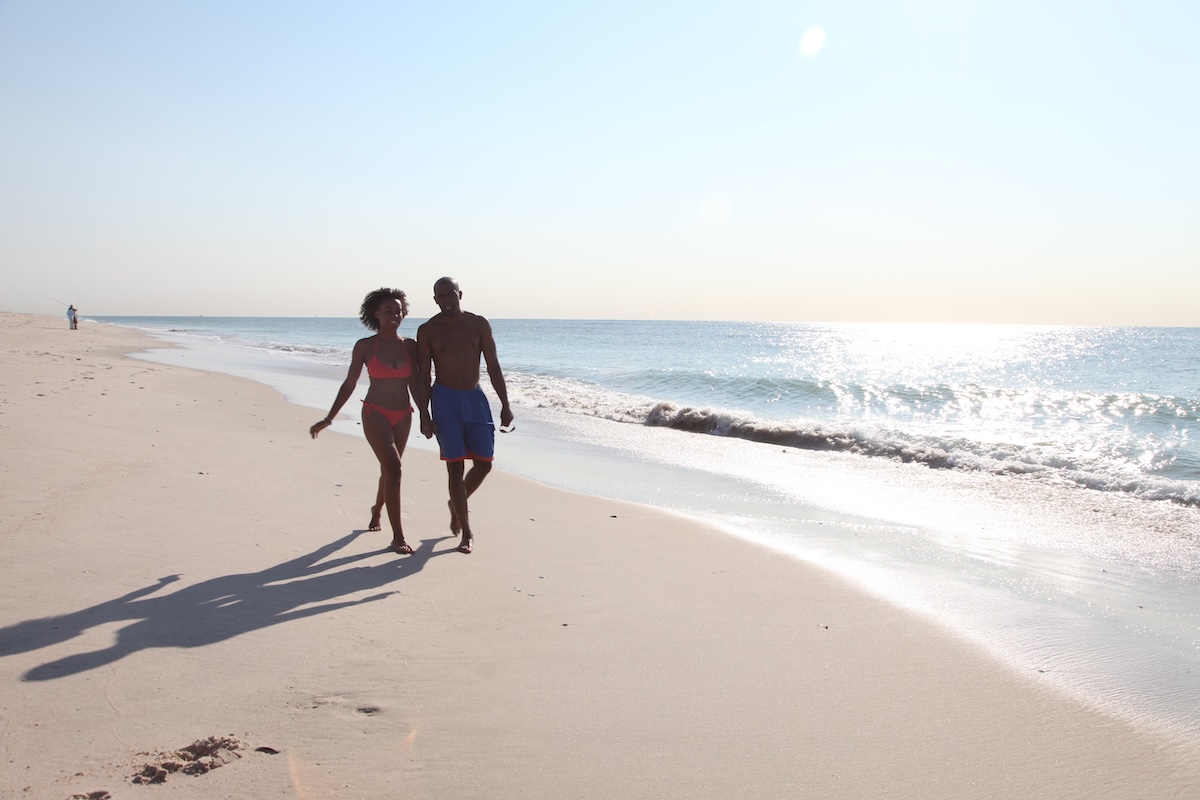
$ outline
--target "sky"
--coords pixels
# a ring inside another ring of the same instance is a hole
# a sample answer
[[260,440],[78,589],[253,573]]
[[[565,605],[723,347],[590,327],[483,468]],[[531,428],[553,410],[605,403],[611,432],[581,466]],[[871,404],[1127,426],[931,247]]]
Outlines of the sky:
[[365,292],[383,285],[407,290],[416,316],[433,314],[432,283],[445,274],[460,280],[464,308],[496,318],[693,319],[1200,326],[1200,2],[1050,0],[852,0],[400,2],[0,0],[0,310],[61,314],[68,302],[93,315],[353,316]]

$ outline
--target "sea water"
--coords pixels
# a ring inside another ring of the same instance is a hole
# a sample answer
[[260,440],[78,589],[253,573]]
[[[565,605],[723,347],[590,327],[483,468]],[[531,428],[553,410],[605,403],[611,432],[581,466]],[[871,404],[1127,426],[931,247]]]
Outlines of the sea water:
[[[518,431],[498,439],[498,464],[509,471],[570,490],[647,503],[705,519],[736,535],[837,571],[870,590],[967,635],[1019,670],[1123,715],[1200,739],[1200,329],[945,325],[519,320],[492,320]],[[354,340],[368,333],[356,319],[123,317],[98,320],[145,329],[182,348],[151,351],[143,358],[253,378],[324,415],[342,379]],[[357,403],[348,403],[335,428],[357,432]],[[437,449],[414,432],[410,447]],[[407,320],[400,333],[413,336],[420,320]]]

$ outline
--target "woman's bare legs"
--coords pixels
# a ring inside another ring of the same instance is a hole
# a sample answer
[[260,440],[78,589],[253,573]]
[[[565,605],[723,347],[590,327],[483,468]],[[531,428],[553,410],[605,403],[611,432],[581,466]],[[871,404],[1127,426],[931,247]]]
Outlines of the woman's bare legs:
[[381,530],[381,515],[385,505],[385,482],[382,473],[381,473],[378,485],[375,503],[371,508],[371,517],[368,528],[369,531],[377,531]]
[[389,426],[386,419],[379,413],[368,410],[363,416],[364,434],[381,464],[380,485],[383,504],[387,510],[394,538],[389,546],[398,553],[411,553],[412,549],[406,542],[403,534],[401,515],[401,459],[412,425],[412,415],[407,415],[394,426]]

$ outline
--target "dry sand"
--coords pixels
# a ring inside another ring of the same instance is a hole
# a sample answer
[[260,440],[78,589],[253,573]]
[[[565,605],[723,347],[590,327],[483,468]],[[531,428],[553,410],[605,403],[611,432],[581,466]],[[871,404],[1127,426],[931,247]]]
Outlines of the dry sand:
[[[33,315],[0,314],[0,551],[6,568],[0,610],[0,795],[6,798],[132,797],[265,798],[1177,798],[1200,796],[1200,758],[1192,747],[1088,709],[1007,668],[928,621],[898,610],[813,567],[658,510],[558,491],[495,471],[473,501],[477,552],[459,555],[446,529],[444,470],[429,452],[410,450],[405,459],[405,530],[418,553],[402,558],[387,551],[388,532],[365,533],[378,468],[363,439],[328,433],[313,442],[306,431],[321,413],[288,404],[262,384],[122,357],[148,342],[134,331]],[[189,763],[175,750],[207,737],[230,737],[228,763],[199,775],[172,773],[158,786],[132,784],[144,764]]]

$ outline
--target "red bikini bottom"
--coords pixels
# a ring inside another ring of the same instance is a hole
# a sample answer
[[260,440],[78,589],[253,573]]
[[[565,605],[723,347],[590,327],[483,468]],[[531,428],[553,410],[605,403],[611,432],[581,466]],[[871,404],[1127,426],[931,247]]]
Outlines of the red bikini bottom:
[[413,412],[411,405],[408,409],[397,410],[386,408],[363,400],[362,402],[365,409],[369,409],[380,414],[388,421],[389,425],[394,427],[398,423]]

